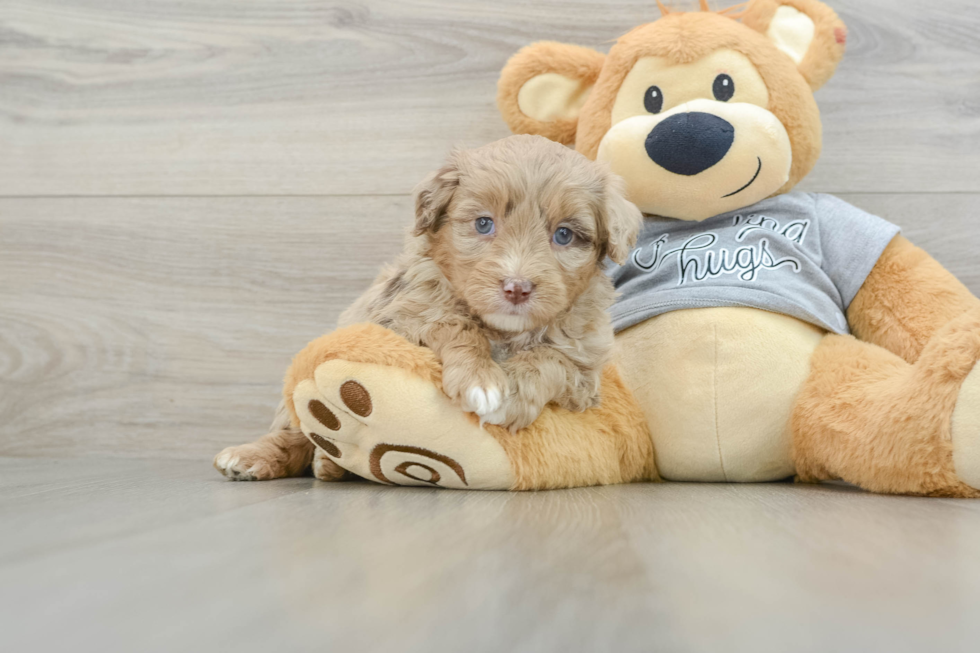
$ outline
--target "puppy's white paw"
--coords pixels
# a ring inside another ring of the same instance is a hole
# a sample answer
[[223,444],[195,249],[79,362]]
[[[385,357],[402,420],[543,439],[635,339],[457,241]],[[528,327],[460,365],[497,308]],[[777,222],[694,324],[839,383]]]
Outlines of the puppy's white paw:
[[246,470],[232,471],[240,462],[240,456],[235,454],[235,447],[228,447],[220,452],[215,458],[213,462],[214,467],[223,474],[227,475],[230,473],[237,474]]
[[453,365],[443,364],[443,389],[446,395],[458,403],[464,411],[474,413],[483,421],[484,417],[500,409],[509,391],[507,377],[497,364],[488,359],[484,361],[478,360],[464,360]]
[[488,413],[488,414],[481,416],[481,424],[491,424],[503,426],[506,426],[508,422],[508,406],[506,401],[502,401],[500,407],[496,410]]
[[481,419],[496,412],[501,408],[503,401],[503,397],[501,391],[495,387],[485,388],[478,386],[473,386],[467,391],[466,396],[467,408],[478,415]]
[[275,471],[269,461],[265,460],[247,445],[229,447],[223,450],[215,457],[213,464],[216,469],[229,479],[241,481],[266,480],[276,477]]

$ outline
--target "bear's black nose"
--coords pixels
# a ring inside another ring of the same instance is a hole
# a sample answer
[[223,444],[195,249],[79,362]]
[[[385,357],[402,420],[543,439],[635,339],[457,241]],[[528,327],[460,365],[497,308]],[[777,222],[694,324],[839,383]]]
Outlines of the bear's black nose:
[[662,121],[651,131],[646,140],[645,147],[650,158],[664,169],[677,174],[688,176],[696,175],[713,166],[723,159],[729,150],[734,140],[734,127],[727,121],[715,115],[701,112],[678,113]]

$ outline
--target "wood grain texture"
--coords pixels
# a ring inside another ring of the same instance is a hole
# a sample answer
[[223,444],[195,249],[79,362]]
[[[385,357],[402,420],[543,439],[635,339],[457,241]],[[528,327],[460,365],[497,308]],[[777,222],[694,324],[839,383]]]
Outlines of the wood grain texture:
[[333,328],[338,314],[372,281],[382,263],[399,253],[405,229],[413,215],[408,197],[353,198],[104,199],[0,200],[0,375],[0,450],[5,454],[157,455],[209,457],[226,444],[262,434],[271,420],[283,374],[291,358],[308,341]]
[[385,651],[424,652],[673,651],[682,652],[975,651],[978,638],[980,503],[966,501],[874,496],[842,486],[653,484],[533,493],[466,492],[294,479],[251,484],[226,482],[204,462],[0,459],[0,617],[5,649],[39,651]]
[[[455,145],[474,146],[507,135],[494,103],[496,76],[507,58],[523,45],[548,38],[602,48],[627,30],[658,15],[652,0],[606,2],[567,0],[485,2],[476,0],[387,0],[336,2],[319,0],[6,0],[0,7],[0,195],[129,195],[404,194]],[[974,0],[829,0],[850,27],[849,50],[836,77],[818,95],[825,121],[825,154],[804,188],[829,192],[980,192],[980,9]],[[676,0],[675,7],[694,7],[694,1]]]
[[[0,199],[0,419],[0,455],[158,456],[180,458],[211,458],[221,447],[246,441],[263,433],[278,401],[281,377],[292,355],[313,338],[331,329],[338,315],[371,281],[382,264],[400,252],[403,232],[413,217],[410,197],[272,198],[100,198]],[[904,227],[906,235],[932,253],[979,295],[977,208],[980,194],[862,195],[841,196]]]

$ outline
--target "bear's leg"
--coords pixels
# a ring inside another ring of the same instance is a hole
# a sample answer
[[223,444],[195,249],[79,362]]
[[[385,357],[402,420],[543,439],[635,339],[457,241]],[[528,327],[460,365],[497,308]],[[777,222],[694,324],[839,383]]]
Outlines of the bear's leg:
[[915,363],[931,339],[949,323],[969,312],[980,309],[980,301],[957,279],[924,251],[899,235],[888,245],[847,310],[847,318],[853,334],[861,340],[879,345],[900,356],[910,363]]
[[951,433],[954,466],[960,479],[975,488],[980,488],[980,365],[975,365],[962,384],[952,418]]
[[531,425],[513,434],[499,427],[492,427],[494,435],[503,445],[515,469],[515,489],[521,490],[562,488],[660,480],[655,465],[653,445],[645,416],[614,365],[603,369],[600,405],[581,412],[572,412],[549,404]]
[[978,497],[980,492],[967,482],[974,480],[973,475],[957,470],[952,422],[961,400],[969,402],[976,388],[966,381],[980,356],[980,311],[971,311],[949,322],[929,341],[914,364],[878,346],[847,336],[828,335],[813,355],[810,374],[799,395],[792,417],[795,462],[799,480],[841,479],[875,492],[936,496]]
[[315,442],[325,460],[365,478],[381,483],[436,486],[463,489],[539,489],[624,482],[655,478],[652,445],[640,410],[612,367],[605,371],[602,406],[578,414],[549,406],[532,426],[513,434],[497,426],[481,427],[475,415],[464,413],[441,392],[441,369],[432,351],[411,344],[380,326],[363,324],[345,328],[314,341],[296,356],[286,378],[284,395],[294,426]]

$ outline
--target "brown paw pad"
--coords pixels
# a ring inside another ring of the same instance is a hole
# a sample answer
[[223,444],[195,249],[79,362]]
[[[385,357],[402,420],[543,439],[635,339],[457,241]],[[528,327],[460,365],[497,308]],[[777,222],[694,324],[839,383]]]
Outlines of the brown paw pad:
[[340,397],[344,404],[355,414],[362,417],[366,417],[371,414],[373,407],[370,395],[363,385],[354,380],[349,380],[342,384],[340,391]]
[[325,427],[333,431],[338,431],[341,426],[340,421],[332,411],[320,401],[314,399],[309,401],[308,406],[309,412]]
[[310,432],[309,436],[319,448],[329,455],[335,458],[341,458],[342,456],[341,452],[337,446],[318,434]]

